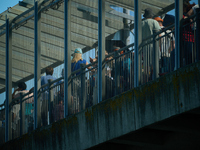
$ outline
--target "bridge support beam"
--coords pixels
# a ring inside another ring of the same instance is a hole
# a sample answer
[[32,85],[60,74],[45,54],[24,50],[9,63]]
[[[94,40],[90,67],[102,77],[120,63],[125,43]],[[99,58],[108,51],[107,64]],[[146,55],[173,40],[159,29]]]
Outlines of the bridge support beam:
[[71,81],[70,77],[71,73],[71,36],[70,35],[71,31],[71,0],[65,0],[64,5],[64,117],[65,117],[71,113],[73,113],[70,111],[71,105]]
[[180,55],[180,39],[181,35],[180,37],[181,22],[183,11],[183,1],[181,0],[176,0],[175,3],[175,69],[176,71],[179,67],[180,69],[180,62],[181,64]]
[[134,87],[138,87],[139,86],[140,78],[140,69],[141,71],[139,59],[140,58],[139,51],[139,46],[142,42],[142,36],[141,31],[142,33],[141,24],[141,1],[139,0],[134,0],[134,5],[135,21],[135,39],[134,37],[135,43],[134,41],[135,45],[134,60]]
[[103,65],[102,64],[102,63],[105,59],[105,0],[98,0],[98,103],[105,99],[105,67],[105,61]]
[[5,142],[6,142],[12,138],[12,134],[11,125],[12,115],[9,111],[9,106],[12,101],[12,30],[10,28],[9,20],[6,15],[6,92],[5,115]]
[[40,89],[41,85],[41,77],[40,79],[41,73],[41,42],[40,38],[41,32],[41,13],[42,12],[38,11],[38,3],[36,0],[35,4],[34,13],[34,47],[34,129],[35,129],[41,125],[41,121],[40,104],[40,97],[38,95],[38,90]]

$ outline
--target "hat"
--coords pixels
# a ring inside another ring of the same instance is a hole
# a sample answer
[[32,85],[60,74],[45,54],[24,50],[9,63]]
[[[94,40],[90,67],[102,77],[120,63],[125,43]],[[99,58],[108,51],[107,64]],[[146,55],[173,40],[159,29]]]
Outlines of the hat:
[[114,46],[113,49],[113,51],[116,51],[120,49],[120,47],[118,47]]
[[154,14],[151,8],[147,8],[143,11],[145,11],[144,15],[142,16],[146,18],[151,18],[155,15]]
[[82,49],[80,48],[76,48],[74,52],[75,53],[83,54],[82,53]]
[[156,17],[153,19],[159,22],[163,22],[163,18],[162,20],[160,17]]

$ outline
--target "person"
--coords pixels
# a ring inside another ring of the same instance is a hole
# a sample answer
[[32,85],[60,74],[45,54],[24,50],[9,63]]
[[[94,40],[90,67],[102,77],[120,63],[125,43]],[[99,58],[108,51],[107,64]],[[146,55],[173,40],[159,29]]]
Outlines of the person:
[[162,17],[163,21],[163,26],[166,27],[167,27],[175,23],[175,16],[170,14],[165,14],[163,18]]
[[[48,124],[47,121],[48,106],[49,92],[47,91],[48,87],[49,86],[47,86],[43,88],[42,98],[41,101],[42,99],[41,111],[42,125],[45,126]],[[41,77],[41,86],[42,86],[49,83],[49,80],[56,80],[56,79],[53,75],[54,70],[53,69],[51,66],[48,66],[48,68],[47,66],[45,70],[46,74],[46,75]],[[61,84],[62,81],[57,81],[59,82],[54,83],[54,85],[58,85]],[[48,117],[50,117],[50,122],[52,121],[53,117],[53,115]],[[53,109],[53,102],[51,102],[50,107],[51,105],[51,109]],[[54,93],[54,97],[56,96],[55,91],[55,87],[53,91]]]
[[[46,67],[45,72],[46,72],[46,76],[42,76],[41,79],[41,86],[46,85],[44,84],[48,84],[48,80],[54,80],[58,79],[54,77],[53,74],[54,71],[52,67],[51,66],[47,66],[49,67]],[[61,81],[57,82],[53,85],[55,85],[61,83],[59,82]],[[49,88],[47,87],[43,88],[45,89]]]
[[[113,63],[112,58],[113,60],[113,56],[109,56],[108,58],[108,53],[106,49],[105,52],[105,62],[106,60],[105,66],[105,70],[106,84],[105,82],[106,86],[106,93],[107,91],[106,95],[108,99],[112,93],[113,92],[109,92],[112,90],[112,86],[111,85],[113,84],[110,82],[113,82],[113,78],[111,76],[111,72],[113,65],[112,65]],[[90,73],[90,83],[91,89],[90,87],[90,92],[92,96],[91,95],[92,103],[93,105],[97,104],[97,99],[96,99],[98,92],[98,88],[97,86],[98,82],[97,78],[98,78],[97,72],[97,68],[93,69]],[[92,66],[95,67],[99,64],[97,63],[98,59],[98,51],[97,54],[94,58],[88,57],[90,58],[90,62],[92,63],[97,62]],[[107,87],[110,86],[111,86],[111,87]]]
[[196,14],[196,9],[199,8],[199,4],[197,4],[193,6],[186,14],[184,18],[185,19],[195,14]]
[[[152,43],[152,44],[149,44],[144,47],[143,48],[142,53],[143,51],[143,57],[144,75],[144,82],[152,78],[153,67],[152,66],[153,58],[152,60],[153,55],[153,43],[150,41],[152,41],[153,38],[146,39],[149,37],[160,30],[161,30],[161,28],[156,20],[153,19],[154,14],[151,8],[146,8],[143,17],[145,18],[142,22],[142,39],[143,43],[147,43],[151,42]],[[150,59],[147,59],[148,58]]]
[[[71,62],[71,72],[73,72],[81,68],[81,65],[88,65],[88,62],[84,59],[82,57],[82,49],[80,48],[76,48],[74,52],[74,54],[73,58]],[[75,74],[78,75],[82,72],[78,72],[78,73]],[[88,67],[89,70],[91,67]]]
[[[73,78],[72,83],[72,105],[74,110],[71,111],[75,112],[79,112],[82,108],[80,108],[79,103],[81,106],[85,106],[82,101],[80,101],[81,92],[81,88],[84,88],[82,87],[81,86],[81,78],[80,76],[78,77]],[[82,49],[80,48],[76,48],[74,52],[73,58],[71,62],[71,71],[72,73],[77,70],[78,70],[82,67],[88,65],[88,62],[84,59],[82,57]],[[72,76],[77,76],[81,74],[81,71],[80,71],[75,74]],[[87,69],[91,69],[91,67],[87,67]]]
[[[169,30],[167,30],[163,32],[159,35],[161,36],[160,43],[159,60],[160,58],[162,70],[159,72],[163,73],[166,73],[170,71],[170,55],[171,51],[175,48],[175,39],[172,32]],[[163,19],[162,19],[159,17],[155,17],[154,19],[158,22],[162,30],[164,30],[165,27],[163,25]]]
[[187,18],[187,13],[191,10],[194,5],[195,7],[195,4],[190,4],[189,1],[185,1],[183,4],[183,21],[184,21],[182,31],[181,50],[181,65],[184,66],[189,64],[192,63],[193,59],[194,59],[193,56],[194,37],[194,33],[192,29],[193,24],[192,24],[190,20],[184,20],[185,19]]
[[[33,125],[33,105],[32,105],[34,101],[33,94],[33,93],[28,94],[29,92],[29,90],[26,90],[27,86],[25,83],[26,82],[19,82],[18,84],[18,88],[14,90],[13,94],[12,95],[12,99],[18,99],[19,102],[19,98],[25,94],[27,95],[21,98],[25,100],[25,130],[23,131],[27,132],[30,127],[28,127]],[[14,105],[12,111],[13,109],[13,113],[14,123],[16,125],[12,127],[14,127],[16,131],[13,132],[17,133],[17,129],[19,132],[19,122],[20,116],[19,118],[20,114],[19,116],[20,109],[20,105],[17,101],[18,104]]]
[[146,8],[145,11],[144,15],[142,16],[146,19],[142,21],[142,32],[143,30],[142,34],[142,38],[143,40],[150,36],[154,34],[154,31],[157,32],[160,30],[161,30],[161,28],[156,20],[153,19],[154,14],[152,10],[150,9],[152,8]]

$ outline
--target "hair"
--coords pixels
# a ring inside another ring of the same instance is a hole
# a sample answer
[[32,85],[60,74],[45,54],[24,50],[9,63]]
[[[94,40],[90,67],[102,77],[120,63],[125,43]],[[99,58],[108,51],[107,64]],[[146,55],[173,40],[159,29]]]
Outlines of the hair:
[[74,63],[75,62],[76,63],[80,60],[84,60],[82,58],[82,54],[78,53],[74,53],[74,56],[71,62]]
[[189,0],[187,2],[186,0],[183,4],[183,10],[184,8],[183,12],[187,13],[191,8],[192,10],[192,7],[196,5],[194,4],[196,3],[190,4]]
[[23,90],[25,90],[27,88],[27,84],[26,86],[25,82],[19,82],[18,85],[18,87],[22,89]]
[[49,66],[50,67],[47,67],[45,71],[46,71],[46,75],[53,75],[53,68]]

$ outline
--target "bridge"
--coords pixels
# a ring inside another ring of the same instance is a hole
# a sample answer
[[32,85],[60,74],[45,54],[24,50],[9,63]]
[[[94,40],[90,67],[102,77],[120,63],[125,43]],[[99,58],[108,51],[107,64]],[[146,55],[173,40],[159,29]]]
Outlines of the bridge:
[[[101,0],[95,1],[71,0],[67,1],[59,0],[41,0],[34,2],[25,0],[3,13],[7,16],[4,24],[0,25],[1,55],[6,57],[5,62],[1,62],[0,92],[6,92],[6,99],[0,110],[0,133],[2,138],[0,148],[5,149],[110,149],[118,148],[129,149],[196,149],[200,146],[199,141],[199,109],[200,105],[199,86],[200,55],[199,50],[199,31],[200,27],[199,10],[193,15],[186,19],[181,19],[183,11],[182,7],[185,1],[168,1],[162,2],[158,0],[149,2],[145,1],[125,1]],[[156,16],[167,16],[164,14],[175,7],[176,13],[174,23],[168,25],[163,29],[146,38],[142,37],[141,14],[147,8],[152,8]],[[98,52],[98,61],[82,67],[78,70],[71,72],[71,55],[78,46],[85,52]],[[48,84],[41,86],[40,75],[45,72],[45,68],[58,66],[64,62],[63,76],[55,80],[50,80]],[[34,90],[13,99],[11,98],[12,90],[18,83],[27,81],[34,77]],[[128,43],[130,31],[134,28],[134,43]],[[120,40],[115,39],[116,34],[120,35]],[[129,14],[134,11],[135,18]],[[120,12],[114,8],[119,6]]]
[[118,96],[111,98],[76,114],[56,122],[48,126],[35,130],[16,139],[8,142],[2,145],[1,149],[61,149],[112,149],[116,148],[131,149],[198,149],[200,145],[199,141],[200,125],[199,121],[200,115],[200,86],[200,82],[199,78],[200,72],[200,63],[195,63],[171,73],[137,88],[125,92]]

